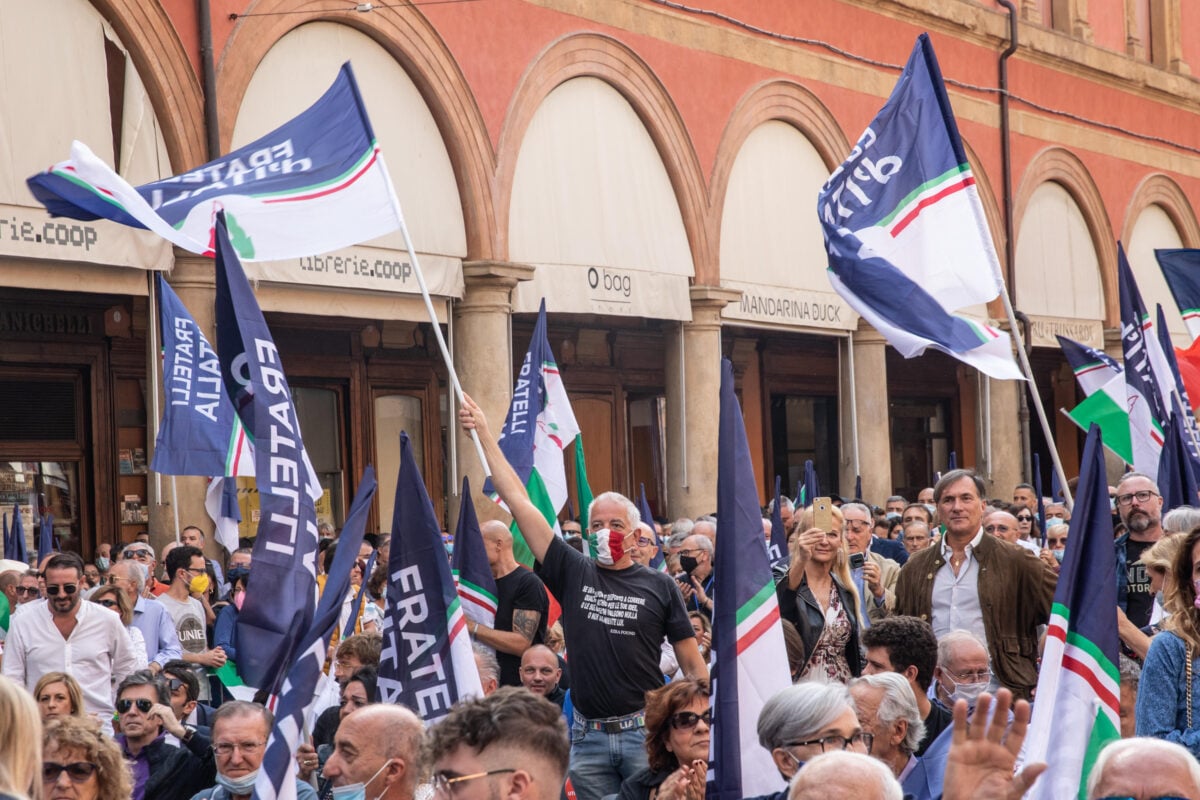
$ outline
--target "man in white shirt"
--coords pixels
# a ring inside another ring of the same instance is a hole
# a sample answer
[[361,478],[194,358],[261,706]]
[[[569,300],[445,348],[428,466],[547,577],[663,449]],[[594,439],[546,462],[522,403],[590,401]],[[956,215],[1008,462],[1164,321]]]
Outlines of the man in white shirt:
[[13,618],[4,653],[3,674],[24,685],[32,692],[41,676],[47,672],[60,671],[70,674],[78,681],[83,691],[84,707],[87,713],[105,721],[110,720],[115,709],[113,700],[115,687],[136,668],[132,644],[119,616],[95,604],[81,602],[84,563],[76,553],[59,553],[50,558],[44,569],[45,589],[48,600]]

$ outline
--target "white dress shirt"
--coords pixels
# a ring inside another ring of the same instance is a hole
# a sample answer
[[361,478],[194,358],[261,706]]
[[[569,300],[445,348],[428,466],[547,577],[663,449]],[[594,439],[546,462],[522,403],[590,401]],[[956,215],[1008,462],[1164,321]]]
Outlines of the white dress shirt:
[[978,590],[979,564],[972,553],[985,534],[981,529],[965,548],[965,560],[956,576],[950,562],[952,550],[944,536],[940,545],[942,558],[946,561],[935,575],[932,597],[932,626],[936,637],[940,638],[951,631],[962,629],[971,632],[983,643],[987,643]]
[[75,678],[83,689],[84,709],[88,715],[111,719],[115,709],[114,700],[116,686],[136,668],[133,645],[119,615],[93,603],[81,600],[77,608],[75,628],[67,638],[60,633],[46,604],[30,608],[12,619],[3,659],[3,674],[33,691],[39,679],[47,672],[62,671]]

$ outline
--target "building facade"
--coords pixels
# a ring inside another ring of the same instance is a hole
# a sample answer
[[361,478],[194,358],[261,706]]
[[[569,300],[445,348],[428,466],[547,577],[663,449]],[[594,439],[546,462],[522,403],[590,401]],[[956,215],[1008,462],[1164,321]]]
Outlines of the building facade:
[[[778,474],[790,490],[811,458],[826,490],[851,495],[858,475],[867,498],[916,494],[951,458],[981,471],[1000,495],[1028,476],[1027,459],[1038,451],[1048,478],[1047,444],[1016,383],[995,381],[937,352],[904,361],[830,288],[816,211],[816,192],[887,98],[918,33],[931,33],[1015,306],[1026,321],[1031,363],[1069,475],[1077,468],[1080,434],[1058,410],[1077,402],[1077,388],[1053,338],[1059,333],[1119,355],[1116,242],[1123,241],[1148,303],[1163,303],[1177,346],[1189,340],[1152,255],[1155,247],[1200,247],[1200,229],[1191,200],[1200,190],[1200,88],[1188,65],[1200,63],[1200,8],[1175,0],[1019,0],[1013,6],[1017,48],[1006,61],[1008,103],[1002,104],[998,75],[1011,38],[1009,4],[983,0],[833,0],[675,3],[668,0],[474,0],[396,5],[317,0],[63,0],[49,5],[0,0],[5,82],[0,212],[0,506],[18,507],[27,531],[47,514],[64,545],[90,555],[97,542],[174,538],[176,522],[205,524],[203,479],[161,477],[147,471],[161,409],[151,276],[162,271],[208,334],[213,335],[213,264],[139,232],[106,223],[50,219],[29,194],[23,179],[66,156],[73,138],[84,142],[134,184],[183,172],[259,137],[308,106],[351,60],[384,153],[463,386],[500,425],[540,300],[548,305],[550,338],[586,442],[591,486],[647,494],[656,514],[675,517],[714,510],[719,357],[732,358],[764,502]],[[334,253],[246,267],[285,361],[310,455],[327,491],[319,514],[339,526],[364,466],[374,463],[382,483],[371,527],[389,527],[400,429],[410,432],[437,510],[452,517],[464,473],[478,490],[483,476],[469,441],[456,433],[446,376],[409,256],[396,235]],[[247,533],[254,531],[253,484],[244,484]],[[999,301],[972,313],[1002,321]]]

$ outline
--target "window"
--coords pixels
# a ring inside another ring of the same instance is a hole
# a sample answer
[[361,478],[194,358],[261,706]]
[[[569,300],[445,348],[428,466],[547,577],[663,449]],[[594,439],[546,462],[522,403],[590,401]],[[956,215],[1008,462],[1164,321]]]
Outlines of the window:
[[771,395],[771,428],[774,462],[774,471],[768,483],[773,486],[773,475],[784,476],[783,492],[792,497],[796,486],[803,478],[805,460],[813,460],[822,494],[839,493],[837,397],[829,396]]
[[[643,485],[651,510],[657,515],[666,515],[666,465],[665,461],[666,439],[666,397],[661,394],[648,397],[630,398],[628,402],[628,443],[631,499],[637,502]],[[653,520],[643,520],[652,524]]]
[[896,493],[908,497],[916,497],[921,488],[928,486],[936,474],[947,469],[951,447],[950,400],[943,398],[924,399],[893,399],[890,405],[892,453],[892,477]]
[[399,469],[401,430],[409,435],[414,458],[424,477],[426,469],[424,431],[424,412],[421,398],[413,394],[397,393],[383,393],[376,395],[374,402],[375,426],[375,462],[378,487],[376,498],[379,505],[379,526],[381,530],[391,531],[394,512],[396,485]]

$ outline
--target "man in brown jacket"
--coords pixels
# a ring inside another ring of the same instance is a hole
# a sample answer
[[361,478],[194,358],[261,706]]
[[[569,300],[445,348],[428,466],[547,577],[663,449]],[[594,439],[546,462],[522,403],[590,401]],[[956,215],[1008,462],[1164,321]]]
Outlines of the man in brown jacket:
[[938,637],[958,628],[970,631],[987,644],[994,674],[1000,685],[1009,688],[1017,698],[1029,699],[1037,682],[1038,626],[1048,622],[1056,581],[1055,573],[1035,556],[983,532],[981,525],[984,511],[983,481],[971,471],[958,469],[946,473],[934,487],[934,501],[946,530],[941,542],[913,554],[900,573],[896,588],[895,612],[929,621]]

